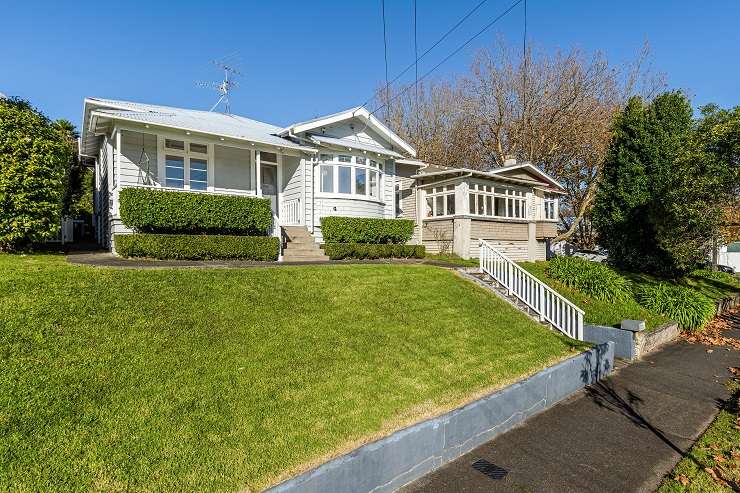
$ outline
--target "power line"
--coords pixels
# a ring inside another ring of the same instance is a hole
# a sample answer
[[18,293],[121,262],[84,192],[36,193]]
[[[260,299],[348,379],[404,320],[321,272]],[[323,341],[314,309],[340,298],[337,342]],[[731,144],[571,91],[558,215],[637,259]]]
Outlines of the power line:
[[[462,24],[466,20],[484,4],[489,0],[482,0],[452,27],[429,48],[420,56],[416,57],[415,61],[410,64],[393,79],[388,83],[387,81],[387,85],[395,83],[398,79],[408,72],[412,67],[417,66],[419,62]],[[366,105],[372,100],[374,96],[371,96],[368,100],[363,103],[362,106]],[[387,80],[387,72],[386,74],[386,82]],[[384,24],[384,30],[385,28],[385,22]]]
[[381,0],[382,17],[383,27],[384,56],[385,66],[386,95],[386,99],[388,102],[388,107],[390,102],[388,99],[390,97],[388,75],[388,67],[387,44],[386,22],[385,13],[385,0]]
[[417,130],[417,136],[419,132],[419,104],[418,81],[418,49],[417,26],[417,0],[413,0],[413,16],[414,38],[415,73],[415,107]]
[[528,64],[527,49],[527,0],[524,0],[523,35],[523,94],[522,117],[524,118],[526,111],[527,85],[526,87],[527,79]]
[[[415,84],[424,79],[442,65],[472,42],[474,40],[486,31],[510,12],[525,0],[517,0],[505,10],[474,35],[434,66],[421,77],[416,79]],[[385,104],[383,104],[370,113],[374,114],[407,92],[411,86],[409,85],[391,99]]]

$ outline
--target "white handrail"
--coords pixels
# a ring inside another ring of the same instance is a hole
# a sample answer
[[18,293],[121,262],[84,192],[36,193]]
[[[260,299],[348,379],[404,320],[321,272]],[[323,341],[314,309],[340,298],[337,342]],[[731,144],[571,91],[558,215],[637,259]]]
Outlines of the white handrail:
[[565,334],[574,339],[583,340],[583,319],[584,311],[511,260],[485,240],[479,239],[480,250],[479,261],[481,271],[489,275],[506,289],[508,293],[515,296],[536,312],[542,321],[546,321]]
[[300,225],[300,199],[290,199],[292,200],[287,200],[282,203],[280,213],[280,221],[281,225]]

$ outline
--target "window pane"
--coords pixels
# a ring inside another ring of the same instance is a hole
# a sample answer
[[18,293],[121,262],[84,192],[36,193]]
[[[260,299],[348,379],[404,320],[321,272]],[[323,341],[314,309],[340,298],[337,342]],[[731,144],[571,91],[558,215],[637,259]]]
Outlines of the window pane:
[[347,194],[351,193],[351,172],[352,168],[345,166],[338,166],[338,192]]
[[370,197],[378,197],[378,173],[375,171],[370,171],[369,176]]
[[372,167],[376,167],[377,169],[378,165],[378,162],[374,160],[370,160],[370,166]]
[[436,216],[440,216],[444,215],[445,210],[444,203],[444,197],[443,195],[439,195],[437,196],[436,197],[436,205],[435,214]]
[[469,211],[472,215],[476,213],[475,194],[471,193],[469,193]]
[[484,199],[482,195],[479,195],[477,201],[478,209],[477,213],[480,215],[485,215],[485,203]]
[[351,161],[351,156],[345,155],[339,155],[338,160],[341,162],[350,163]]
[[355,168],[355,193],[361,195],[366,195],[366,173],[365,169]]
[[323,192],[332,193],[334,190],[334,170],[332,166],[328,166],[322,165],[320,168],[320,191]]
[[184,145],[184,141],[165,139],[165,147],[171,149],[183,150],[185,149]]
[[426,199],[426,216],[430,218],[433,214],[433,197],[427,196]]
[[484,198],[486,198],[486,214],[492,217],[493,213],[492,202],[493,197],[490,195],[488,195]]
[[448,185],[446,188],[446,190],[451,191],[453,191],[455,187],[455,185]]
[[455,195],[453,194],[449,194],[447,195],[446,208],[446,214],[449,215],[454,215],[455,213]]
[[193,190],[207,190],[207,182],[203,181],[194,181],[191,179],[190,185],[190,189]]
[[184,159],[183,157],[167,155],[165,165],[165,185],[169,187],[180,188],[184,188]]
[[513,200],[511,199],[507,199],[507,208],[506,217],[513,217]]
[[500,197],[496,197],[495,200],[495,211],[494,215],[497,216],[505,216],[505,205],[506,199]]
[[356,157],[356,163],[358,164],[365,165],[367,160],[365,157]]
[[191,159],[190,162],[190,166],[191,172],[192,174],[192,170],[199,170],[203,171],[207,170],[207,162],[206,160],[198,159]]
[[277,163],[277,157],[276,153],[261,151],[260,154],[260,161],[263,162]]
[[333,155],[331,154],[321,154],[320,156],[320,160],[323,161],[332,161],[333,159]]
[[208,153],[207,152],[207,145],[203,144],[199,144],[191,143],[189,147],[190,152],[204,154]]

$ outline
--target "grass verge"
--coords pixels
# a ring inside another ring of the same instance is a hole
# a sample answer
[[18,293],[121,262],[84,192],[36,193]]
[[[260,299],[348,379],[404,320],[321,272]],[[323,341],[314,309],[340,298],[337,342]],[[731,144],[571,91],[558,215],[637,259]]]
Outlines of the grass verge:
[[733,395],[706,431],[689,452],[663,481],[657,493],[732,493],[740,490],[740,378],[735,367],[735,378],[727,383]]
[[561,360],[584,347],[538,325],[494,296],[445,269],[421,265],[363,265],[284,267],[264,269],[148,270],[98,268],[68,265],[60,255],[0,256],[0,452],[0,483],[25,491],[154,491],[257,491],[336,454],[428,416],[438,414]]

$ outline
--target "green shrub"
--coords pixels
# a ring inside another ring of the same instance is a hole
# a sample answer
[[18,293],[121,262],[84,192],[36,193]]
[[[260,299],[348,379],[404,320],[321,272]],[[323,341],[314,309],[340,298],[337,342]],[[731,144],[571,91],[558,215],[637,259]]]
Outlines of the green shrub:
[[740,287],[740,281],[734,276],[726,272],[718,271],[714,271],[707,269],[700,269],[692,272],[690,277],[697,277],[711,280],[719,282],[726,284],[730,286]]
[[576,289],[597,300],[610,302],[625,301],[632,297],[630,281],[618,274],[605,264],[592,262],[578,257],[557,257],[548,262],[547,272],[549,276],[572,288]]
[[411,239],[415,223],[411,220],[399,219],[361,218],[351,217],[328,216],[321,218],[321,227],[324,241],[328,243],[362,243],[371,244],[404,243]]
[[707,297],[690,288],[663,283],[644,286],[636,289],[635,296],[638,302],[646,308],[669,317],[679,323],[682,328],[690,330],[700,329],[715,316],[716,308],[715,303]]
[[141,232],[159,233],[222,234],[226,235],[237,234],[256,236],[266,235],[272,224],[272,213],[269,199],[262,198],[169,191],[141,188],[125,188],[120,193],[120,215],[124,224]]
[[125,257],[145,257],[161,259],[195,260],[218,259],[231,259],[269,261],[274,261],[278,259],[279,251],[279,239],[275,237],[257,236],[195,235],[178,235],[138,233],[125,235],[115,235],[115,247],[118,254]]
[[425,247],[421,245],[383,244],[349,243],[326,243],[324,246],[324,251],[332,260],[351,259],[367,259],[390,258],[424,258],[425,254]]
[[60,123],[53,123],[26,101],[12,98],[0,98],[0,251],[11,251],[26,248],[31,244],[52,239],[59,231],[67,170],[75,155],[74,140]]

